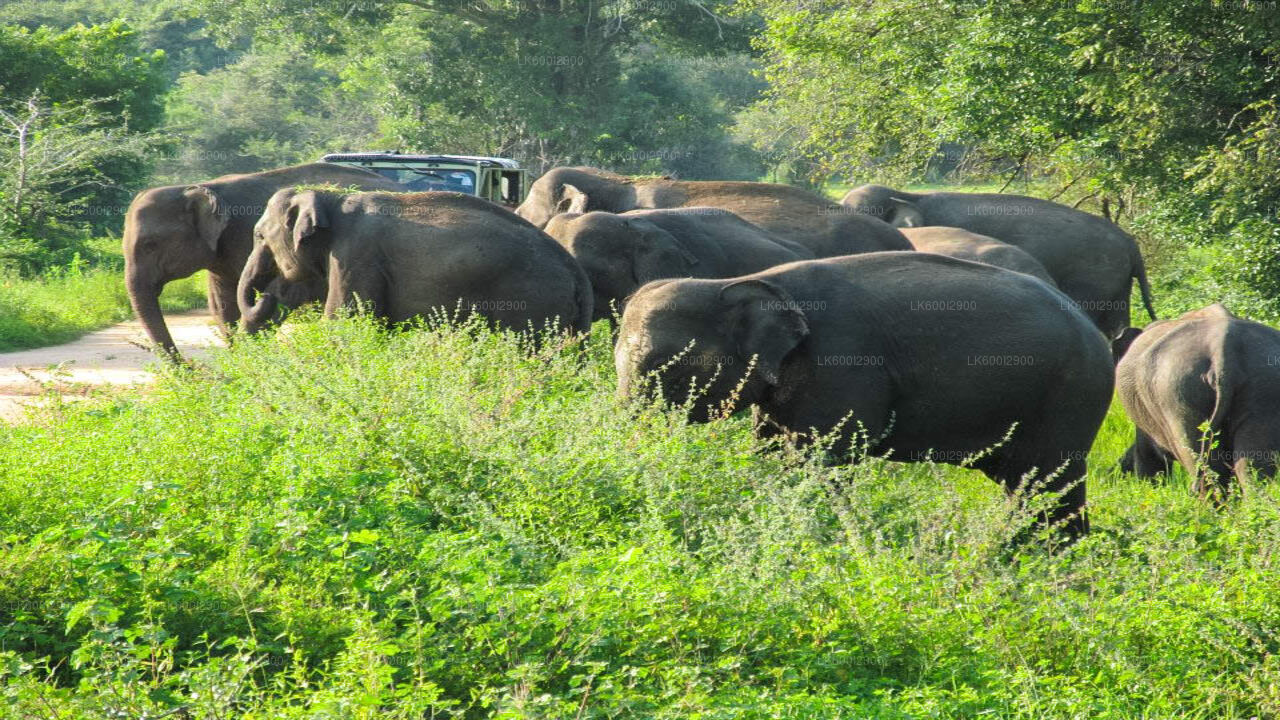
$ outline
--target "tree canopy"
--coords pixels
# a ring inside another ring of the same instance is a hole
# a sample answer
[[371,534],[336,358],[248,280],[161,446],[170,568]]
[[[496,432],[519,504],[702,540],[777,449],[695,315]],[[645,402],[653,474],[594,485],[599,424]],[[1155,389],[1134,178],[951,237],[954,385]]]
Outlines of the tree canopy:
[[791,130],[797,152],[816,161],[819,173],[841,173],[854,178],[920,175],[943,146],[959,144],[972,162],[1021,169],[1030,164],[1113,196],[1153,189],[1184,195],[1189,188],[1220,212],[1237,213],[1274,205],[1280,192],[1275,182],[1276,100],[1280,87],[1280,16],[1269,3],[1098,0],[991,3],[980,0],[871,0],[865,3],[796,3],[790,0],[744,0],[741,6],[766,18],[765,30],[755,41],[766,55],[770,94],[762,109]]

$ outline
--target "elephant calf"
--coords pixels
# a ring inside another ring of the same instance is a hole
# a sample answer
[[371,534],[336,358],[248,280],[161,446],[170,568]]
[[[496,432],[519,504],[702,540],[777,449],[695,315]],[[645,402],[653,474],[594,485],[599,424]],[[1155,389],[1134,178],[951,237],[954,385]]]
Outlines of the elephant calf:
[[[541,327],[558,317],[561,327],[588,332],[592,316],[591,285],[579,264],[551,238],[512,213],[486,200],[455,192],[391,193],[375,192],[344,194],[339,192],[286,189],[273,194],[255,228],[256,247],[240,279],[238,293],[247,331],[258,330],[274,315],[279,298],[270,285],[281,278],[294,290],[309,285],[325,293],[325,311],[328,316],[359,298],[377,315],[396,323],[437,309],[480,313],[498,326],[518,330]],[[255,303],[255,292],[265,290]]]
[[942,226],[926,226],[900,229],[917,251],[926,252],[979,262],[1031,275],[1056,288],[1056,284],[1042,264],[1031,255],[1017,247],[991,237],[974,233],[958,228]]
[[861,424],[873,452],[901,461],[968,462],[1013,492],[1029,478],[1062,495],[1043,521],[1063,524],[1072,535],[1088,530],[1084,514],[1086,456],[1112,399],[1113,364],[1105,337],[1055,289],[1024,274],[929,253],[885,252],[791,263],[739,278],[666,280],[646,284],[632,297],[622,317],[615,353],[620,395],[632,395],[653,372],[665,398],[681,402],[694,383],[706,391],[691,404],[692,420],[704,422],[737,407],[753,406],[762,417],[756,428],[766,434],[841,431],[834,451],[847,458],[861,440],[851,429]]
[[814,257],[804,246],[774,236],[725,209],[695,208],[638,210],[620,214],[599,211],[559,214],[552,218],[544,230],[572,254],[584,268],[592,284],[596,319],[611,319],[614,306],[621,310],[627,298],[646,282],[658,279],[688,277],[721,278],[747,274],[785,263]]
[[1136,439],[1121,461],[1121,468],[1147,478],[1168,471],[1175,460],[1194,477],[1196,493],[1205,493],[1211,481],[1226,491],[1233,475],[1243,483],[1251,470],[1266,478],[1275,475],[1280,447],[1280,330],[1234,316],[1220,303],[1168,320],[1152,323],[1132,340],[1116,367],[1118,398],[1136,427]]

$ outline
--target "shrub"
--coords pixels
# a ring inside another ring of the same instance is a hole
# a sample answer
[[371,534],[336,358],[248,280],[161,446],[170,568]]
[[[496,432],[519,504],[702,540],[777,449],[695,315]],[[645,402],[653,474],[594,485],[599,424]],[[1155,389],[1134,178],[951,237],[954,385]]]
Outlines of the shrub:
[[15,712],[97,718],[175,713],[220,718],[619,717],[687,718],[931,717],[1268,716],[1280,711],[1280,578],[1271,566],[1280,534],[1275,487],[1263,486],[1218,512],[1191,498],[1185,476],[1155,487],[1110,470],[1133,431],[1118,411],[1108,416],[1090,462],[1094,533],[1061,553],[1006,548],[1021,516],[986,477],[957,468],[872,461],[857,467],[825,467],[814,457],[759,447],[744,417],[694,427],[656,407],[622,407],[614,400],[610,337],[603,323],[586,345],[552,343],[530,356],[509,338],[472,327],[385,332],[363,318],[318,322],[303,317],[277,336],[245,340],[192,371],[171,369],[146,396],[111,396],[89,406],[52,407],[33,424],[0,430],[0,672]]

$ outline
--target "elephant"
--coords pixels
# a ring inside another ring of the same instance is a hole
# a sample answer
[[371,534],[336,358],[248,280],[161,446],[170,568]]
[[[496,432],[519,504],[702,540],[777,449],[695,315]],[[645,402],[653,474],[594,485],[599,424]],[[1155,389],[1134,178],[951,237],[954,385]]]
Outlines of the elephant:
[[532,184],[527,198],[517,209],[517,213],[541,229],[558,213],[598,210],[621,213],[631,210],[709,206],[727,210],[770,233],[803,245],[817,258],[886,250],[912,250],[911,246],[898,230],[881,221],[864,216],[799,188],[769,183],[714,181],[680,181],[665,177],[627,177],[591,167],[558,167],[550,170]]
[[1130,333],[1131,343],[1116,367],[1118,400],[1136,426],[1135,441],[1122,458],[1121,469],[1148,478],[1168,472],[1176,461],[1195,479],[1194,490],[1201,495],[1215,488],[1227,493],[1233,476],[1243,485],[1252,471],[1261,477],[1274,477],[1280,452],[1280,330],[1235,316],[1220,303],[1148,325],[1143,331]]
[[894,460],[968,464],[1014,492],[1028,481],[1061,495],[1039,521],[1062,526],[1072,537],[1086,531],[1084,474],[1087,454],[1110,405],[1114,370],[1106,338],[1058,290],[1025,274],[930,253],[884,252],[795,262],[733,279],[664,279],[646,284],[631,298],[621,319],[615,353],[619,397],[628,398],[658,389],[664,399],[680,403],[695,385],[704,392],[685,401],[691,422],[705,422],[751,405],[758,435],[811,441],[810,429],[822,436],[838,433],[830,450],[836,460],[854,460],[862,450]]
[[974,233],[958,228],[942,226],[902,227],[902,232],[918,252],[928,252],[996,266],[1030,275],[1056,288],[1056,284],[1042,264],[1029,254],[1017,247],[991,237]]
[[775,237],[728,211],[717,208],[692,208],[637,210],[621,214],[598,211],[558,214],[547,224],[545,231],[569,251],[587,272],[594,292],[595,319],[612,319],[614,306],[621,311],[627,298],[646,282],[660,278],[691,277],[722,278],[746,274],[796,260],[813,258],[812,253],[799,244]]
[[155,187],[138,192],[127,210],[122,241],[127,289],[132,307],[154,344],[170,357],[177,358],[177,350],[160,310],[159,297],[167,282],[189,276],[202,269],[208,269],[208,302],[211,315],[228,330],[240,317],[235,290],[243,268],[253,248],[252,230],[268,199],[280,188],[302,184],[332,184],[370,189],[403,189],[399,184],[370,171],[327,163],[311,163],[251,174],[229,175],[196,184]]
[[851,190],[841,201],[846,206],[899,227],[938,225],[957,227],[994,238],[1021,248],[1041,263],[1059,287],[1111,339],[1129,325],[1131,283],[1136,278],[1147,313],[1156,319],[1144,261],[1135,240],[1113,223],[1095,215],[1043,199],[1009,194],[940,192],[910,193],[878,185],[865,185]]
[[[238,297],[247,332],[255,332],[273,316],[281,299],[269,288],[277,279],[323,290],[327,317],[359,300],[375,315],[395,324],[437,310],[460,313],[458,321],[475,311],[497,327],[515,330],[539,329],[558,319],[561,328],[584,333],[590,331],[593,292],[585,272],[567,251],[544,233],[501,206],[468,194],[441,191],[414,193],[360,192],[355,193],[287,188],[274,193],[254,230],[255,252],[239,281]],[[255,300],[256,289],[266,286],[268,290]]]

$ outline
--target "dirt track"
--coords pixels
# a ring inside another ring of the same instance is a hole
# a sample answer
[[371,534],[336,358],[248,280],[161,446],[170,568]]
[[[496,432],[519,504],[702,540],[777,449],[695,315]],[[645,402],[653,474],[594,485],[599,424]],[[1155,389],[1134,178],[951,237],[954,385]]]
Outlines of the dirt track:
[[[136,320],[119,324],[87,335],[71,343],[30,350],[0,354],[0,421],[13,422],[22,418],[24,405],[39,402],[49,382],[66,397],[83,396],[88,390],[110,386],[129,386],[148,383],[154,378],[147,368],[157,360],[157,356],[129,342],[145,343],[147,337]],[[199,357],[207,347],[223,344],[206,309],[165,316],[179,352],[188,357]]]

